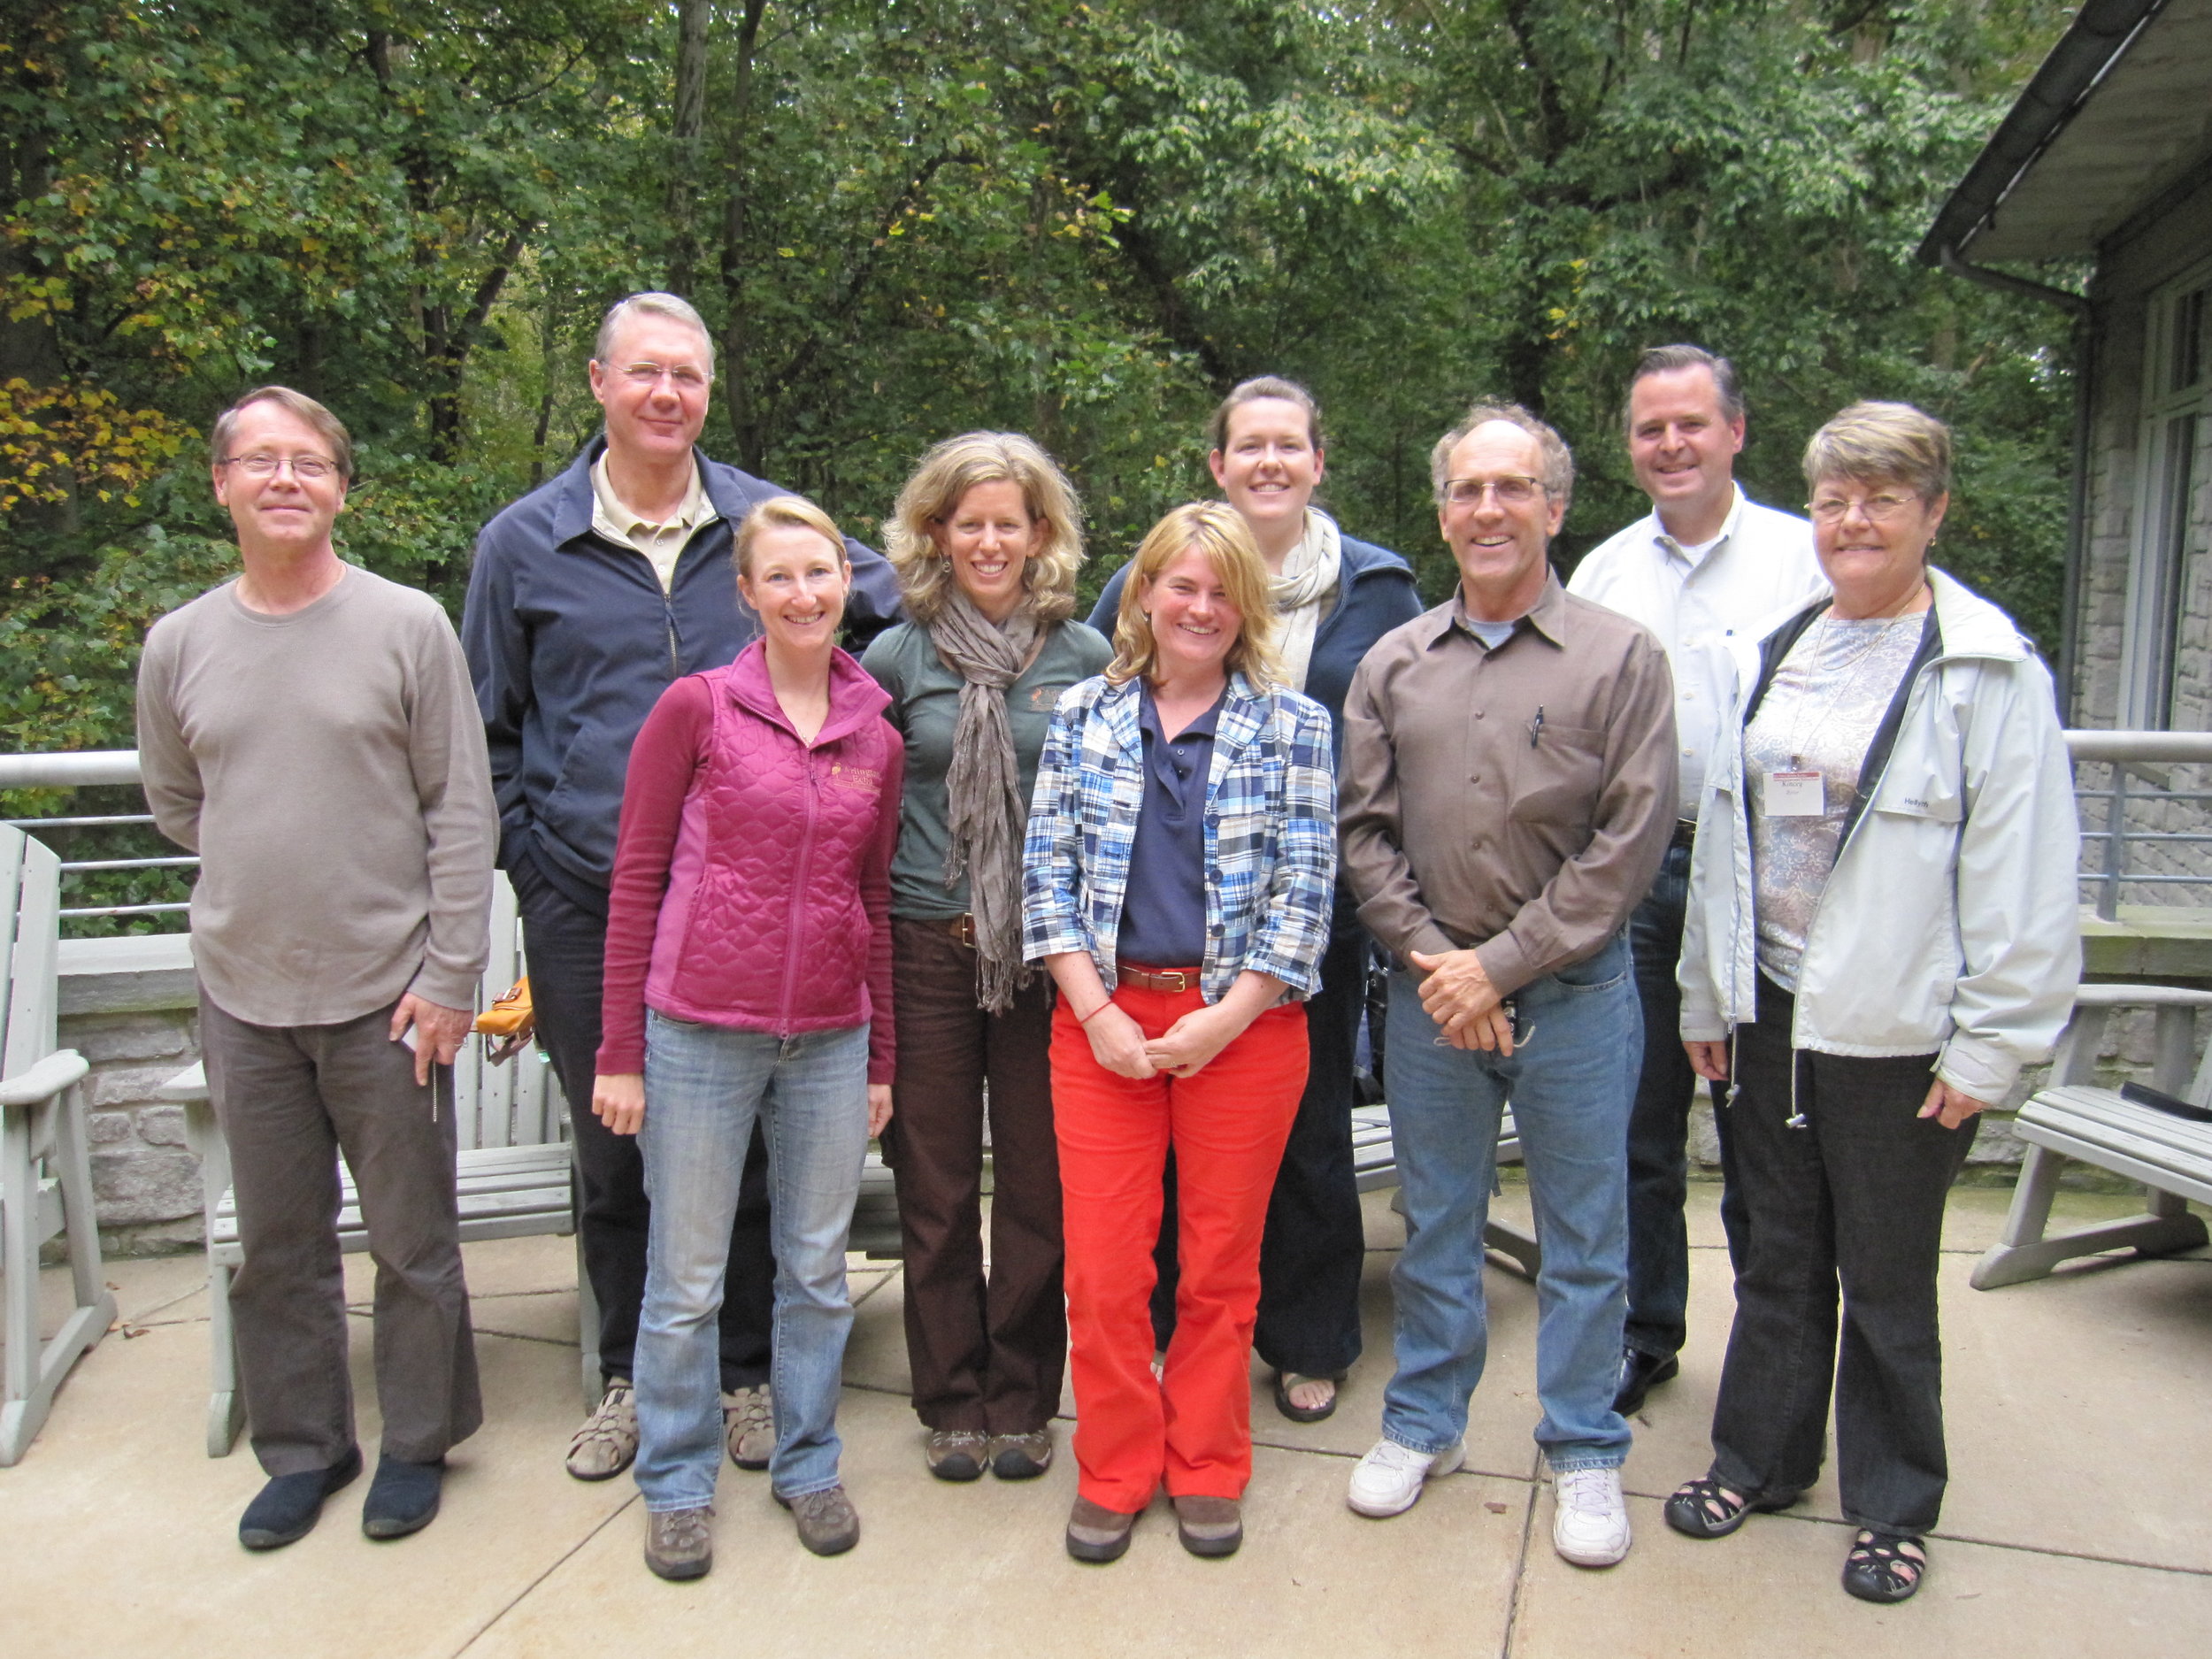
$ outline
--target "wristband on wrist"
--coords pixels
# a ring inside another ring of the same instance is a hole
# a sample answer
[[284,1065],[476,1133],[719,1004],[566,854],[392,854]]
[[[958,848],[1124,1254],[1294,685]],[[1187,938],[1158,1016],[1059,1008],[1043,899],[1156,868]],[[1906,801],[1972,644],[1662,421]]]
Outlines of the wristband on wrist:
[[1113,1005],[1110,996],[1087,1014],[1079,1017],[1079,1025],[1087,1025],[1089,1020],[1095,1018],[1108,1008]]

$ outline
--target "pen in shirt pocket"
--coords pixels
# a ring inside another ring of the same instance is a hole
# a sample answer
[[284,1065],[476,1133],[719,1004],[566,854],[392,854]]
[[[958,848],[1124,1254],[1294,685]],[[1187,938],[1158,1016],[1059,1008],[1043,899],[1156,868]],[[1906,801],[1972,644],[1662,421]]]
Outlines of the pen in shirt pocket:
[[1544,709],[1540,704],[1528,726],[1529,743],[1532,749],[1536,749],[1545,718]]

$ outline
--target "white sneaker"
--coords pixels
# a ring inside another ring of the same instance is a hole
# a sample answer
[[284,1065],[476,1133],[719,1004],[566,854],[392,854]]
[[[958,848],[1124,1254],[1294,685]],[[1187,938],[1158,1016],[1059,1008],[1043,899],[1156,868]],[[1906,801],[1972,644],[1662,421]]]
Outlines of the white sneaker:
[[1632,1537],[1617,1468],[1587,1468],[1558,1474],[1555,1478],[1555,1549],[1561,1557],[1580,1567],[1607,1567],[1619,1563],[1629,1551]]
[[1439,1454],[1417,1452],[1386,1439],[1379,1440],[1356,1465],[1349,1483],[1347,1502],[1355,1512],[1378,1519],[1395,1516],[1409,1509],[1418,1499],[1425,1479],[1448,1475],[1460,1468],[1464,1461],[1463,1442],[1456,1442]]

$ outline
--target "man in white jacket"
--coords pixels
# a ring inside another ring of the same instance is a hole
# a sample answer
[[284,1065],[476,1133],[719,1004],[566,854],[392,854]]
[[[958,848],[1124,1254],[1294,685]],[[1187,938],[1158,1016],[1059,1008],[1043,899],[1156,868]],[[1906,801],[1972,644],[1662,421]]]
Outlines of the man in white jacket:
[[[1648,349],[1634,368],[1625,411],[1625,436],[1634,475],[1654,509],[1583,557],[1567,589],[1626,615],[1653,631],[1665,649],[1673,677],[1680,781],[1676,827],[1658,876],[1630,920],[1630,934],[1643,1021],[1643,1059],[1629,1131],[1629,1306],[1615,1409],[1626,1417],[1641,1409],[1647,1388],[1676,1375],[1686,1334],[1690,1262],[1686,1225],[1687,1125],[1696,1080],[1679,1041],[1675,969],[1680,952],[1690,856],[1699,801],[1717,749],[1733,739],[1727,721],[1736,693],[1732,645],[1755,641],[1767,627],[1826,592],[1806,519],[1750,501],[1733,480],[1733,462],[1746,442],[1746,411],[1732,365],[1695,344]],[[1721,1210],[1732,1257],[1740,1256],[1740,1207],[1724,1197]]]

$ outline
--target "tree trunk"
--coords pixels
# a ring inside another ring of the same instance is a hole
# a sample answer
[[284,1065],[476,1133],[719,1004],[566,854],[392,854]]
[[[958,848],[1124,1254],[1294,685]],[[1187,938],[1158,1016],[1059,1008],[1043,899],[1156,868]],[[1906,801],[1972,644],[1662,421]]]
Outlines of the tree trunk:
[[709,0],[679,0],[678,40],[666,214],[672,232],[667,281],[669,290],[688,298],[695,281],[698,250],[696,214],[708,60]]
[[719,272],[726,305],[720,364],[724,403],[738,465],[756,473],[762,470],[764,442],[755,408],[749,364],[751,343],[749,320],[742,290],[746,262],[748,188],[748,123],[757,43],[767,0],[746,0],[738,34],[724,159],[726,179]]

